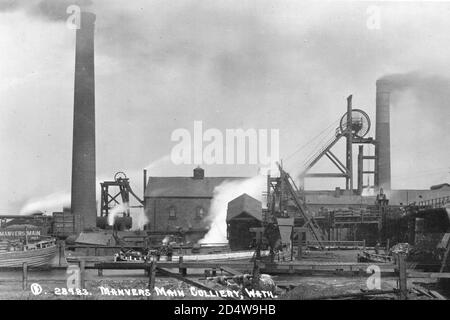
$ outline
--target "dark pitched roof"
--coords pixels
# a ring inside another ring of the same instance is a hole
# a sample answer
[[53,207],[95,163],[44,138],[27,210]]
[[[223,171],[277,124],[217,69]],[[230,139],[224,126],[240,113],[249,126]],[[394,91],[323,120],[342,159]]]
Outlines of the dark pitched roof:
[[75,241],[78,244],[83,244],[104,245],[115,245],[116,242],[113,235],[111,233],[91,232],[82,232]]
[[238,216],[243,213],[245,213],[255,218],[260,221],[262,220],[262,204],[261,202],[245,193],[240,196],[232,200],[228,203],[227,216],[227,221],[228,221]]
[[233,181],[247,179],[243,177],[205,177],[202,179],[195,179],[192,177],[149,177],[145,197],[190,197],[194,198],[199,197],[213,197],[213,192],[215,187],[226,181]]
[[440,184],[431,186],[431,188],[429,189],[433,190],[440,189],[444,187],[450,187],[450,184],[446,183],[444,183]]

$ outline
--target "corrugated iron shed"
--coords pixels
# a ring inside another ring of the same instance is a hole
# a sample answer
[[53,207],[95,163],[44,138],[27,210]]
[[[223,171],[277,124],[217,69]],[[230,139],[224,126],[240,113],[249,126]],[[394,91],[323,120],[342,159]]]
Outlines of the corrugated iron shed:
[[116,244],[116,242],[112,234],[111,233],[91,232],[85,233],[87,232],[82,232],[79,236],[75,241],[76,244],[87,244],[98,245],[111,246]]

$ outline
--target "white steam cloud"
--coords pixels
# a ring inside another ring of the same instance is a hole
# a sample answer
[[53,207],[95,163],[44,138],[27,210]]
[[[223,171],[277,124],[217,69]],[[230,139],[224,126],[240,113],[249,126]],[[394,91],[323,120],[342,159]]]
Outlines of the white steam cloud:
[[63,207],[70,206],[70,193],[62,192],[56,192],[46,196],[38,198],[32,198],[21,208],[20,213],[24,215],[29,214],[35,213],[39,211],[43,212],[50,215],[53,211],[61,211]]
[[153,174],[160,174],[166,171],[165,169],[172,164],[171,161],[169,153],[168,155],[163,156],[152,162],[145,167],[145,169]]
[[263,201],[262,193],[265,189],[266,177],[262,175],[260,175],[240,181],[225,181],[216,187],[215,186],[213,197],[207,218],[206,219],[210,224],[210,229],[203,239],[200,240],[199,243],[227,243],[227,230],[226,219],[228,202],[236,198],[245,193],[254,198],[260,201]]
[[[42,212],[49,215],[55,212],[60,212],[65,206],[70,208],[71,202],[71,196],[70,191],[59,191],[40,197],[31,197],[21,208],[19,213],[25,215],[38,212]],[[170,155],[166,155],[154,161],[145,167],[150,174],[161,174],[170,171],[169,168],[171,164]],[[142,194],[142,172],[137,170],[125,171],[128,178],[130,178],[130,184],[137,195]],[[132,230],[142,229],[148,221],[143,209],[133,210],[136,208],[131,208],[130,214],[133,219]],[[121,204],[115,206],[110,210],[110,214],[108,218],[108,224],[113,225],[116,216],[130,208],[130,204]],[[113,180],[113,176],[106,176],[104,175],[96,179],[96,186],[98,186],[102,181]],[[97,204],[100,205],[100,188],[96,187],[96,194]]]
[[135,212],[131,211],[130,214],[132,218],[132,231],[137,230],[143,230],[144,227],[148,222],[149,221],[145,214],[144,209],[142,209],[138,212]]
[[[19,213],[25,215],[34,213],[40,211],[50,215],[54,212],[61,212],[65,206],[66,207],[70,208],[71,204],[71,195],[70,191],[57,191],[44,196],[33,197],[27,200],[27,202],[22,206]],[[109,178],[103,176],[96,179],[96,186],[100,186],[99,185],[101,181],[110,180]],[[96,188],[96,199],[98,205],[100,202],[100,188]]]
[[111,226],[113,226],[115,219],[119,214],[122,214],[126,212],[129,208],[129,204],[127,203],[120,203],[122,204],[118,204],[112,208],[109,212],[108,217],[108,224]]

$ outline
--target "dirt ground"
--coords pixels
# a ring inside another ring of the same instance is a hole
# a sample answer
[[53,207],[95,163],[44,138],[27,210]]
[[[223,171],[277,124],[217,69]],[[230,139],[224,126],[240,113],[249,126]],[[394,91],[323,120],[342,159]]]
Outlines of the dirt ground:
[[[86,282],[86,289],[89,295],[65,294],[56,294],[55,288],[65,288],[67,284],[63,281],[55,281],[51,282],[47,281],[29,282],[27,290],[23,291],[21,282],[11,283],[0,282],[0,300],[16,299],[23,300],[165,300],[170,299],[191,300],[220,299],[216,297],[207,297],[193,296],[190,291],[191,286],[175,279],[158,277],[155,281],[155,286],[159,288],[159,294],[153,291],[151,296],[137,295],[130,294],[116,295],[111,294],[111,289],[135,289],[135,293],[141,289],[142,291],[147,288],[148,280],[143,277],[138,278],[120,278],[114,279],[110,278],[102,280],[91,280]],[[319,298],[325,296],[329,296],[352,293],[357,293],[367,289],[366,283],[366,279],[357,277],[352,278],[346,277],[341,278],[323,277],[309,277],[275,276],[274,278],[277,283],[289,282],[294,288],[291,290],[278,296],[277,299],[288,300],[307,300]],[[387,290],[396,288],[396,279],[384,279],[381,283],[381,290]],[[182,291],[186,296],[170,296],[161,294],[162,287],[165,290]],[[435,290],[437,288],[435,282],[419,282],[420,287],[427,288]],[[42,289],[42,293],[36,295],[32,294],[31,285],[38,282]],[[395,295],[390,294],[375,297],[378,299],[396,299]],[[408,289],[417,286],[418,282],[412,279],[408,283]],[[421,297],[411,294],[409,299],[428,299],[424,296]],[[99,287],[107,288],[110,292],[110,294],[104,294]]]
[[[155,299],[159,300],[174,299],[188,300],[221,299],[213,296],[200,296],[190,285],[172,278],[157,276],[155,280],[155,290],[148,296],[148,278],[143,271],[105,270],[103,276],[98,276],[96,270],[86,270],[86,291],[80,292],[63,290],[67,285],[68,274],[64,268],[44,271],[30,270],[27,289],[22,291],[22,271],[0,272],[0,299],[21,299],[82,300],[121,300],[125,299],[140,300]],[[306,299],[315,299],[320,297],[362,292],[367,289],[367,280],[370,275],[365,275],[349,277],[335,276],[309,276],[287,275],[274,275],[273,278],[276,284],[288,291],[279,291],[277,299],[297,300]],[[356,262],[357,251],[351,250],[343,250],[339,251],[305,251],[301,262]],[[441,292],[435,281],[420,279],[409,279],[407,288],[420,287]],[[381,290],[391,290],[397,287],[397,278],[381,278]],[[191,278],[200,282],[203,277],[203,270],[193,270],[189,272]],[[203,282],[216,291],[224,288],[209,282]],[[396,299],[395,295],[377,296],[377,299]],[[427,297],[412,295],[410,299],[424,299]],[[36,283],[40,289],[36,290]]]
[[[349,294],[360,293],[369,289],[366,282],[368,278],[352,277],[334,278],[328,277],[307,277],[299,279],[289,279],[290,283],[296,287],[279,297],[280,299],[291,300],[308,300],[321,298],[325,296],[335,296],[345,294]],[[417,279],[408,279],[408,288],[418,287],[423,288],[427,287],[428,289],[439,290],[436,282],[424,281],[417,281]],[[381,280],[381,290],[392,290],[397,288],[397,279],[393,278],[382,279]],[[381,299],[390,300],[397,299],[396,294],[386,294],[370,297],[370,299]],[[414,300],[426,300],[430,299],[429,297],[420,295],[420,296],[410,292],[409,299]],[[276,279],[279,283],[283,281],[283,279],[277,276]],[[359,299],[365,299],[363,296]]]

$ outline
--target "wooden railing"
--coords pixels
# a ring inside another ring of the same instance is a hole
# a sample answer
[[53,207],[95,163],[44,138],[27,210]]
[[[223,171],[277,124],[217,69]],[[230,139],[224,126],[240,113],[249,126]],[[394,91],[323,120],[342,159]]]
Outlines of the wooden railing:
[[[326,248],[328,247],[345,248],[365,248],[366,246],[365,240],[361,241],[320,241],[320,244],[318,241],[312,240],[308,240],[306,241],[302,241],[302,245],[308,247],[319,247],[320,245]],[[297,244],[295,245],[298,245],[298,241]]]
[[417,204],[417,206],[422,207],[441,208],[445,206],[445,204],[450,203],[450,196],[444,196],[446,197],[442,197],[433,199],[419,201]]
[[33,243],[29,243],[25,245],[24,244],[23,250],[26,251],[32,250],[41,249],[54,246],[56,245],[56,241],[54,238],[50,238],[48,239]]

